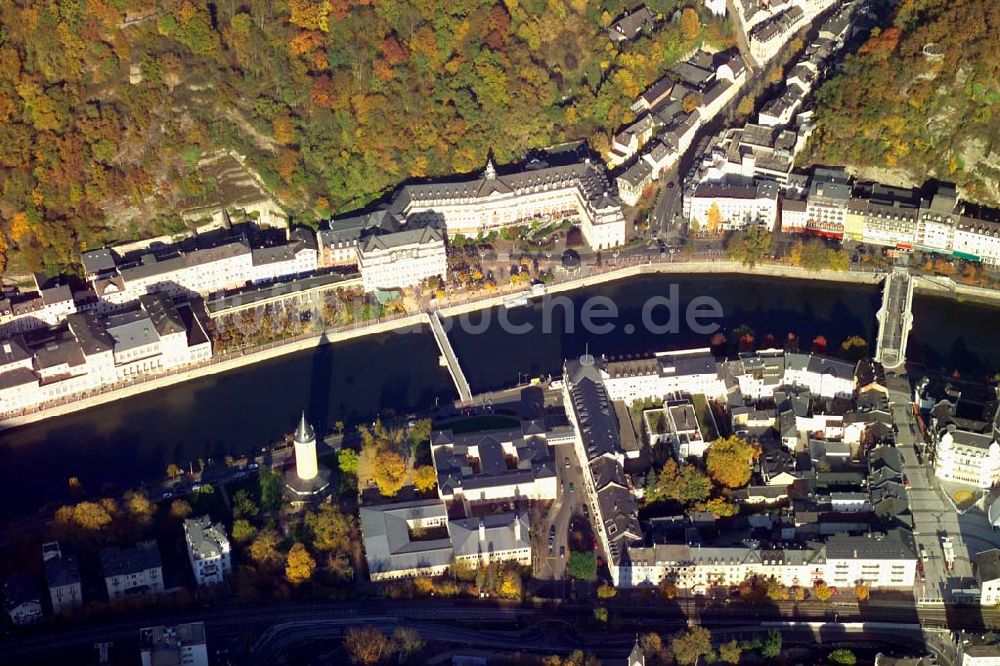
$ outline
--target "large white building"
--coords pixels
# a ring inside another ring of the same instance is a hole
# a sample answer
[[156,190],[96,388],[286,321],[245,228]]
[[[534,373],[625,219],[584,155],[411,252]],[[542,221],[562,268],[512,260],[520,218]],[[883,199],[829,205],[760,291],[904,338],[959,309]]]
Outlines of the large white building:
[[211,357],[211,341],[190,307],[185,304],[178,307],[163,293],[143,294],[139,299],[139,308],[118,312],[102,317],[94,310],[70,314],[64,327],[33,331],[26,335],[0,340],[0,414],[9,415],[36,408],[46,403],[100,390],[123,380],[203,362]]
[[476,567],[496,562],[514,562],[526,566],[531,564],[531,550],[530,528],[527,514],[505,513],[507,514],[490,514],[477,518],[467,518],[448,521],[448,528],[453,546],[455,560],[470,564]]
[[77,311],[77,307],[70,289],[66,284],[52,284],[37,272],[33,277],[35,284],[35,291],[26,293],[15,293],[7,295],[0,295],[0,338],[58,324],[68,315]]
[[753,185],[726,185],[706,183],[698,186],[690,198],[690,219],[692,224],[697,223],[701,229],[716,231],[743,229],[752,226],[761,226],[772,232],[778,216],[778,197],[779,189],[776,183],[764,181]]
[[970,218],[963,215],[959,219],[954,228],[953,251],[956,256],[993,265],[1000,265],[1000,224],[984,220]]
[[586,354],[578,359],[566,361],[564,365],[563,401],[567,416],[575,431],[574,449],[578,460],[587,462],[583,475],[587,502],[591,507],[598,543],[615,585],[619,584],[620,564],[628,560],[630,546],[643,538],[638,519],[638,507],[623,467],[626,455],[621,442],[621,428],[601,371],[594,357]]
[[447,274],[447,255],[443,233],[434,226],[429,225],[388,233],[371,235],[361,242],[358,252],[363,285],[366,291],[417,286],[426,279],[440,276],[443,280]]
[[154,245],[122,254],[107,248],[84,252],[81,257],[84,273],[96,297],[96,308],[102,312],[125,308],[145,294],[162,292],[172,297],[210,294],[218,291],[242,288],[252,283],[263,283],[315,273],[320,262],[316,235],[305,229],[296,229],[285,235],[247,227],[237,230],[217,230],[167,246]]
[[557,496],[557,477],[552,446],[573,442],[573,431],[568,428],[549,430],[539,421],[526,421],[518,428],[457,434],[450,430],[436,431],[432,434],[431,449],[437,475],[439,496],[447,502],[462,502],[466,507],[506,500],[555,500]]
[[222,583],[226,575],[232,571],[230,543],[222,523],[212,523],[208,515],[197,518],[186,519],[183,524],[187,549],[195,580],[198,586],[212,585]]
[[[362,506],[359,512],[365,552],[370,578],[374,582],[420,576],[434,576],[443,574],[449,567],[454,554],[450,537],[447,531],[448,513],[444,501],[435,499],[368,506]],[[415,534],[421,534],[422,538],[416,539]]]
[[843,171],[817,167],[814,171],[807,200],[807,232],[815,235],[839,239],[844,237],[848,203],[852,194],[848,176]]
[[611,399],[631,404],[637,400],[651,399],[659,400],[672,395],[704,395],[710,399],[725,399],[734,383],[744,397],[754,399],[770,397],[776,388],[787,385],[807,389],[814,395],[825,398],[850,397],[855,388],[854,365],[832,358],[813,354],[785,352],[776,348],[741,354],[738,360],[726,361],[718,359],[707,348],[656,353],[653,357],[634,360],[609,361],[599,364],[604,385]]
[[584,237],[595,251],[616,246],[625,243],[625,224],[620,201],[610,185],[603,168],[588,158],[573,163],[553,166],[539,160],[532,160],[524,167],[511,173],[501,174],[489,161],[482,177],[472,180],[411,185],[405,186],[394,200],[391,208],[404,215],[408,224],[437,224],[445,227],[450,238],[459,234],[474,236],[533,221],[578,220]]
[[961,483],[987,489],[1000,482],[1000,446],[993,431],[982,433],[963,430],[949,426],[937,439],[934,466],[935,475],[943,480]]
[[629,549],[630,564],[622,567],[620,585],[626,587],[656,586],[664,579],[671,580],[681,589],[702,593],[714,586],[734,586],[752,577],[775,580],[787,587],[810,587],[821,581],[833,586],[846,587],[862,584],[874,589],[908,589],[912,587],[916,573],[917,558],[912,536],[902,530],[895,530],[877,537],[836,535],[819,544],[770,549],[752,546],[704,547],[681,544],[657,545]]

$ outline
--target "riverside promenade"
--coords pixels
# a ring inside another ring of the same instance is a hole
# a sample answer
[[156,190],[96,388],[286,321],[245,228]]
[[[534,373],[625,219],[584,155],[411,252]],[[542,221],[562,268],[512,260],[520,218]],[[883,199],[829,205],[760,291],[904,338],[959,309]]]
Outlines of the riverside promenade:
[[[365,336],[393,332],[420,331],[428,324],[425,312],[413,312],[311,333],[242,350],[215,355],[206,363],[169,372],[141,376],[130,382],[116,384],[104,390],[68,397],[57,403],[47,404],[40,408],[10,415],[0,421],[0,431],[59,416],[199,378],[223,373],[290,354]],[[626,260],[601,266],[586,266],[547,286],[547,295],[570,292],[638,276],[664,274],[693,275],[701,274],[762,276],[795,280],[876,285],[885,277],[883,272],[854,270],[845,272],[827,270],[813,271],[784,264],[764,263],[751,268],[728,260],[668,260],[661,258],[630,257]],[[447,318],[500,306],[513,294],[523,292],[523,285],[506,285],[487,295],[481,292],[436,300],[434,309]],[[955,284],[949,280],[916,277],[914,282],[917,291],[939,296],[995,303],[1000,303],[1000,291]]]

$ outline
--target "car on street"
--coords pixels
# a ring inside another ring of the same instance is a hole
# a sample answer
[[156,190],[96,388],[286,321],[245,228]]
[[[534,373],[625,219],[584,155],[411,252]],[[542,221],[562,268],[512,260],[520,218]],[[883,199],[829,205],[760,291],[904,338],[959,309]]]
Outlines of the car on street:
[[564,558],[565,556],[565,546],[560,546],[559,553],[560,558]]
[[568,490],[569,493],[571,494],[575,492],[575,485],[572,481],[569,485]]
[[564,458],[564,466],[565,468],[569,468],[570,466],[570,459],[568,456]]
[[549,535],[550,539],[554,539],[556,531],[556,528],[554,524],[550,526]]

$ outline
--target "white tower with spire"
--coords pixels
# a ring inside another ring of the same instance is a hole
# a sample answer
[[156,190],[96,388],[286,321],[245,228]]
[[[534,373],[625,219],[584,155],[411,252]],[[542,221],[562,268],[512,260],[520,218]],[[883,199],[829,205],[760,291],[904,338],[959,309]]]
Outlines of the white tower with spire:
[[484,178],[487,180],[492,180],[496,178],[496,171],[494,163],[493,164],[492,153],[488,157],[484,173]]
[[294,436],[294,448],[296,468],[296,474],[302,481],[310,481],[316,478],[319,472],[316,439],[314,428],[307,422],[304,410]]

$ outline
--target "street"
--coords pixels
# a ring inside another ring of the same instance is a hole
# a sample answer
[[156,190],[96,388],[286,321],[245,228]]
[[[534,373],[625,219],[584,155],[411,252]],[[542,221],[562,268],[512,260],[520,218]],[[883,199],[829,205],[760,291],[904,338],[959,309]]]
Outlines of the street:
[[[558,585],[552,587],[553,595],[561,598],[565,596],[564,580],[567,561],[571,553],[568,539],[570,523],[574,516],[584,517],[584,504],[586,497],[583,470],[572,445],[562,445],[553,448],[553,454],[556,460],[558,483],[558,497],[551,507],[539,529],[540,538],[538,552],[534,558],[535,578],[545,581],[561,581]],[[551,549],[548,545],[549,534],[554,525],[554,538]],[[590,518],[594,515],[593,507],[588,507]]]
[[[978,587],[974,579],[973,563],[977,554],[985,550],[1000,547],[1000,533],[992,529],[984,512],[976,507],[960,514],[946,495],[928,460],[919,461],[915,447],[921,447],[924,440],[912,411],[912,392],[907,375],[887,374],[887,386],[893,420],[898,428],[896,443],[903,459],[904,471],[910,483],[908,494],[914,525],[914,536],[918,549],[927,554],[924,563],[926,580],[916,580],[915,598],[928,602],[952,601],[958,598],[954,591]],[[941,535],[951,536],[955,551],[954,570],[948,571],[945,564]]]

